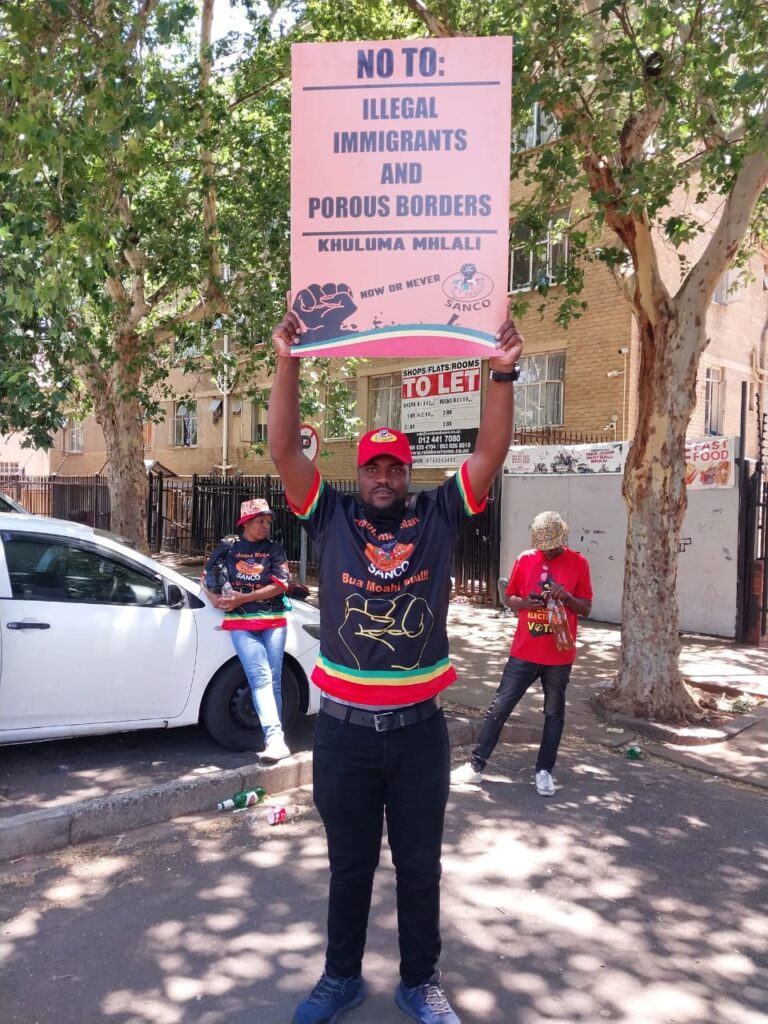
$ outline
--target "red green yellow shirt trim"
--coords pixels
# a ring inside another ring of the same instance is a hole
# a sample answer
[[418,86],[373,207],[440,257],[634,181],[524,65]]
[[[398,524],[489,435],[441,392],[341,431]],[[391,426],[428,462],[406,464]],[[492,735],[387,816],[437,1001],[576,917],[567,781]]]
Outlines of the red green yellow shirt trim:
[[224,631],[243,630],[258,631],[287,626],[287,621],[284,612],[266,612],[249,614],[225,613],[222,625]]
[[456,475],[456,479],[459,490],[467,515],[473,515],[478,514],[483,511],[487,503],[487,494],[478,502],[473,492],[467,469],[467,462],[464,461]]
[[297,506],[286,496],[289,505],[298,518],[305,520],[311,518],[316,508],[323,490],[324,484],[321,476],[318,470],[315,470],[315,477],[304,504],[302,507]]
[[330,696],[370,706],[382,706],[413,703],[429,699],[450,685],[456,678],[456,672],[448,657],[437,664],[410,672],[396,671],[362,671],[333,663],[320,654],[312,674],[312,679],[319,688]]

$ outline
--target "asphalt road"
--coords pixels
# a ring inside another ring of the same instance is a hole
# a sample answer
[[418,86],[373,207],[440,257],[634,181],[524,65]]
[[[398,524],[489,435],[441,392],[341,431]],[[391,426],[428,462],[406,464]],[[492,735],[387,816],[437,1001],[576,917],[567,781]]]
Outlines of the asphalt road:
[[[464,1024],[595,1024],[603,1020],[626,1024],[768,1024],[768,942],[766,798],[760,793],[653,761],[630,762],[605,750],[572,744],[562,750],[558,774],[562,788],[551,801],[537,797],[531,785],[531,747],[503,747],[488,782],[452,792],[445,839],[443,903],[443,978]],[[5,1024],[270,1024],[285,1022],[321,970],[327,878],[323,833],[306,791],[288,798],[304,808],[284,826],[269,827],[261,810],[190,817],[41,857],[23,858],[0,868],[0,1020]],[[391,1001],[398,974],[392,869],[385,852],[374,895],[365,971],[372,989],[368,1001],[343,1018],[346,1024],[390,1024],[407,1020]]]

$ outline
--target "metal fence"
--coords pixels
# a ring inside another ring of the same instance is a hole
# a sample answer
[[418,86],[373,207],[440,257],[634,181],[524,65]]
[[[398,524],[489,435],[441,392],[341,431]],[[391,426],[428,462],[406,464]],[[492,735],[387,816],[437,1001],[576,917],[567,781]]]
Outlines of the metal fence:
[[605,444],[616,440],[613,432],[592,433],[571,431],[567,433],[557,429],[549,428],[544,428],[533,430],[528,430],[516,428],[514,433],[513,444],[518,446],[545,445]]
[[[150,479],[148,505],[148,537],[151,552],[166,550],[188,555],[206,556],[222,537],[234,531],[241,503],[251,498],[265,498],[273,512],[272,536],[285,547],[289,560],[297,563],[301,560],[302,534],[300,524],[290,509],[281,480],[272,476],[243,476],[225,479],[220,477],[195,475],[191,481],[154,477]],[[344,492],[353,492],[356,488],[356,481],[329,481],[333,486]],[[310,549],[307,561],[309,570],[316,568],[314,558]]]
[[0,477],[0,491],[15,499],[30,513],[54,517],[83,523],[105,529],[109,529],[111,514],[109,492],[106,480],[98,476],[87,477],[71,476],[43,476],[37,477]]
[[[234,532],[241,502],[254,497],[264,497],[274,512],[273,536],[282,543],[296,574],[303,560],[309,579],[316,577],[317,557],[312,543],[303,538],[300,523],[290,510],[280,478],[270,476],[243,476],[229,479],[195,475],[191,481],[151,475],[148,481],[147,513],[149,547],[152,552],[168,551],[190,556],[206,557],[224,535]],[[31,513],[72,520],[107,529],[110,525],[110,505],[107,484],[103,477],[60,477],[0,478],[0,490],[14,498]],[[468,522],[450,554],[456,592],[480,603],[495,603],[499,561],[501,487],[498,481],[492,489],[486,509]],[[328,483],[345,493],[354,493],[358,487],[355,480],[337,480]]]

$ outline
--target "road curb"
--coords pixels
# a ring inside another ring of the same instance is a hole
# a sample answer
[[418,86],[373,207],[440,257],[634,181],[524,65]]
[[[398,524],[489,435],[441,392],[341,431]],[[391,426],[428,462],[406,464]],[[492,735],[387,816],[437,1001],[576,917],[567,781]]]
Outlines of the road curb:
[[186,777],[166,783],[75,803],[65,807],[28,812],[0,820],[0,862],[31,854],[38,854],[101,838],[184,815],[216,810],[216,803],[241,790],[263,785],[269,796],[310,783],[312,776],[312,755],[306,751],[271,767],[259,762],[202,776]]
[[[64,807],[26,812],[0,820],[0,861],[12,860],[26,855],[46,853],[190,814],[217,813],[215,804],[241,790],[262,786],[267,790],[267,798],[312,782],[312,754],[307,750],[271,767],[257,762],[233,769],[226,769],[203,775],[188,776],[169,782],[70,804]],[[483,719],[459,715],[446,716],[450,742],[453,747],[475,743]],[[541,730],[520,722],[504,726],[500,742],[515,744],[539,742]]]
[[606,709],[594,695],[587,699],[591,710],[605,723],[623,728],[659,742],[682,746],[695,746],[723,742],[756,725],[759,719],[751,715],[744,715],[739,718],[716,727],[692,725],[688,726],[672,726],[636,718]]

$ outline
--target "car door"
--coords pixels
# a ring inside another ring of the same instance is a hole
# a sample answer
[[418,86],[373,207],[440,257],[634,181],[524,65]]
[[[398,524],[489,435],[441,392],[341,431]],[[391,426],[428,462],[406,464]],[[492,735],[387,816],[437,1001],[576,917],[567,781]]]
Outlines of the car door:
[[163,576],[95,541],[10,530],[1,533],[10,594],[0,600],[0,732],[10,729],[59,727],[175,718],[186,705],[194,673],[197,651],[197,631],[192,608],[169,608]]

